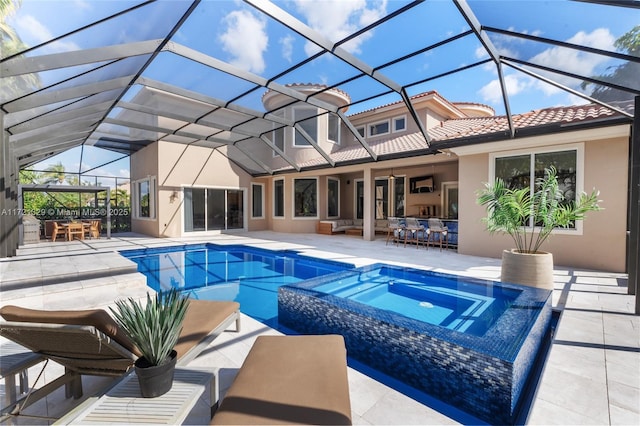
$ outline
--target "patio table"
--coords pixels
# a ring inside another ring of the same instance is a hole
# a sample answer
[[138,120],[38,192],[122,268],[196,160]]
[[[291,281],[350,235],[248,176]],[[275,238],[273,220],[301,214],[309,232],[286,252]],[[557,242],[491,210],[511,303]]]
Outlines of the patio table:
[[57,424],[182,424],[191,413],[197,402],[202,401],[207,404],[208,409],[205,415],[207,423],[211,419],[214,408],[218,400],[218,387],[215,370],[203,368],[176,368],[172,389],[165,394],[154,398],[143,398],[140,393],[137,377],[134,373],[129,374],[104,394],[85,403],[54,423]]

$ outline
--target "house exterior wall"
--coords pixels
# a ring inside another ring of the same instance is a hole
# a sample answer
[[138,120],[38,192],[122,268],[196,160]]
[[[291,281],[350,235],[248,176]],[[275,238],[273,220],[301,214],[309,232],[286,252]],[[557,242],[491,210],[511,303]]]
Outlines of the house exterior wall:
[[[599,190],[602,210],[588,213],[583,223],[582,235],[572,235],[565,233],[553,233],[541,249],[553,253],[555,265],[587,268],[624,273],[626,261],[626,232],[628,176],[628,126],[618,126],[619,130],[595,129],[528,139],[518,143],[518,148],[546,146],[555,148],[578,143],[584,143],[584,191],[590,193],[594,187]],[[489,180],[490,152],[465,154],[461,153],[459,160],[459,243],[458,250],[459,254],[495,257],[501,257],[502,250],[513,248],[513,243],[509,235],[489,234],[482,220],[486,215],[486,209],[476,203],[476,192],[483,188],[483,183]],[[488,147],[493,153],[507,152],[506,147]],[[619,134],[608,137],[607,133]]]
[[267,218],[255,220],[251,218],[251,176],[214,149],[160,141],[150,145],[131,157],[132,181],[151,175],[156,177],[156,188],[155,195],[156,219],[132,219],[132,231],[159,237],[174,237],[185,235],[183,222],[184,187],[198,187],[224,189],[242,189],[245,193],[244,201],[245,207],[245,227],[250,230],[267,229]]
[[[138,179],[143,179],[148,176],[157,176],[158,172],[158,143],[153,143],[130,156],[130,176],[132,189]],[[156,213],[155,218],[137,218],[135,212],[132,212],[131,219],[131,223],[132,231],[139,233],[156,237],[160,236],[158,232],[158,216]],[[133,208],[136,208],[136,204],[133,202]],[[159,210],[156,207],[156,212]],[[155,194],[157,196],[157,190]]]

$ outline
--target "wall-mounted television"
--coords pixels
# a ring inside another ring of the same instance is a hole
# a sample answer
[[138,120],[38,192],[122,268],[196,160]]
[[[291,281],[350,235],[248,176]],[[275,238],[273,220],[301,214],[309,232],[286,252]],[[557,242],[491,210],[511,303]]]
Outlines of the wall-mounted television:
[[427,176],[423,176],[415,177],[409,179],[410,188],[409,189],[410,193],[429,193],[434,191],[434,177],[431,175]]

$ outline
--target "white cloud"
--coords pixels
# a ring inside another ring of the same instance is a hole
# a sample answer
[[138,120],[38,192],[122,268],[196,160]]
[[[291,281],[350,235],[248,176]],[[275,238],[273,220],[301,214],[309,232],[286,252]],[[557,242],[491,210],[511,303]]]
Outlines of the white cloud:
[[[387,0],[376,1],[370,7],[365,0],[353,0],[349,1],[339,0],[310,1],[296,0],[295,3],[298,10],[305,18],[309,26],[331,41],[336,42],[379,19],[386,14]],[[373,36],[372,32],[367,32],[341,46],[350,53],[360,53],[361,44]],[[319,48],[311,42],[307,42],[305,46],[305,52],[309,55],[316,53]]]
[[292,62],[293,45],[295,38],[291,35],[287,35],[287,36],[280,38],[279,42],[282,48],[282,57],[290,63]]
[[[597,74],[596,68],[609,60],[609,58],[563,47],[552,47],[538,54],[531,58],[531,62],[569,72],[587,76]],[[607,29],[601,28],[588,33],[581,31],[566,41],[567,42],[580,45],[592,47],[605,50],[615,50],[614,46],[615,38]],[[551,75],[540,73],[552,78],[556,81],[564,85],[571,87],[576,88],[580,81],[570,77],[564,77],[557,74]],[[553,94],[558,92],[559,89],[546,84],[539,87],[548,94]]]
[[226,30],[219,38],[224,50],[233,56],[233,58],[230,63],[244,70],[257,73],[263,72],[265,68],[264,54],[268,45],[268,36],[266,32],[266,20],[255,15],[248,11],[241,10],[237,10],[228,14],[224,19]]
[[[518,94],[530,87],[531,83],[531,79],[527,77],[521,77],[509,74],[504,77],[506,89],[509,96],[513,96]],[[501,87],[499,80],[495,79],[480,89],[479,93],[487,103],[496,104],[503,102]]]
[[[31,15],[25,15],[17,18],[15,25],[16,28],[20,34],[29,34],[31,39],[35,40],[37,45],[51,40],[53,36],[49,29],[34,17]],[[64,40],[61,40],[48,44],[45,49],[50,53],[71,51],[80,49],[77,44],[70,42],[65,42]],[[23,37],[21,38],[25,39],[28,37]]]

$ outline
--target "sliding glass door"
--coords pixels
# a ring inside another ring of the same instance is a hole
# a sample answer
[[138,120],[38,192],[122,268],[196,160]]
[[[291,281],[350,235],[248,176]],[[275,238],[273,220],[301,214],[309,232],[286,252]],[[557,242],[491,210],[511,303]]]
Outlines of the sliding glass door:
[[185,232],[209,231],[216,230],[241,229],[244,227],[244,214],[243,191],[239,190],[216,189],[206,188],[184,188],[184,214]]

